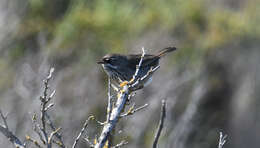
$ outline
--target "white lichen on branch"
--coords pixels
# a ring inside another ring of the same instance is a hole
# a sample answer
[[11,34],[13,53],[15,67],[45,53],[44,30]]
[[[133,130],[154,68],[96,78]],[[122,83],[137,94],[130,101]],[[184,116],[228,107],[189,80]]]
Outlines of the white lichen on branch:
[[105,144],[108,139],[108,137],[112,131],[116,124],[123,109],[126,103],[129,93],[128,88],[129,90],[128,85],[125,85],[123,89],[119,92],[116,104],[114,108],[112,110],[110,118],[108,123],[105,124],[101,133],[100,137],[98,138],[98,142],[95,146],[95,148],[102,148]]
[[223,148],[224,145],[226,141],[227,135],[223,135],[222,131],[221,133],[220,131],[219,135],[220,133],[219,140],[218,148]]

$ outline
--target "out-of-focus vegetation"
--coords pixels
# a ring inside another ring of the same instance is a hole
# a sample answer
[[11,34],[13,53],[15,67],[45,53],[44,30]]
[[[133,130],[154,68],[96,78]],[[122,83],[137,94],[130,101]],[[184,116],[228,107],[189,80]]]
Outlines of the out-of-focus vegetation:
[[[65,139],[69,143],[89,114],[94,114],[100,120],[105,119],[106,91],[106,75],[95,62],[105,54],[113,52],[124,53],[140,53],[143,46],[147,49],[147,53],[154,53],[160,49],[169,46],[176,46],[179,50],[164,59],[161,68],[155,75],[155,81],[149,87],[137,93],[136,103],[141,105],[146,102],[150,103],[150,108],[127,120],[122,120],[118,130],[123,130],[117,137],[127,137],[130,143],[127,147],[149,147],[151,143],[159,114],[160,102],[161,98],[168,98],[167,127],[159,144],[163,147],[216,147],[218,131],[224,129],[231,137],[225,147],[256,147],[260,145],[257,139],[260,130],[258,113],[259,95],[257,91],[260,85],[259,81],[260,37],[260,2],[255,0],[193,0],[189,1],[177,0],[86,0],[2,0],[0,6],[0,108],[10,113],[13,129],[17,129],[16,133],[21,136],[30,130],[30,120],[31,112],[37,111],[37,100],[41,88],[41,81],[51,65],[57,69],[57,71],[53,86],[57,89],[55,116],[57,123],[63,127]],[[0,136],[0,146],[3,147],[10,143]],[[98,128],[92,128],[87,132],[93,138]],[[194,109],[188,109],[190,104]],[[80,146],[86,146],[83,141]],[[145,116],[147,120],[143,121]],[[189,127],[180,126],[185,125]]]

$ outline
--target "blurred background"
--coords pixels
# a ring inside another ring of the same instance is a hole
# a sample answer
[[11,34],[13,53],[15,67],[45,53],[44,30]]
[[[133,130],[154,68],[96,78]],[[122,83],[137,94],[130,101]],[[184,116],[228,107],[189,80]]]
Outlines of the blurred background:
[[[229,136],[224,147],[229,148],[260,147],[260,111],[259,107],[260,73],[260,1],[254,0],[193,0],[189,1],[177,0],[109,0],[0,0],[0,108],[4,113],[8,113],[8,119],[9,127],[22,141],[26,134],[38,138],[32,129],[31,116],[35,113],[39,113],[40,102],[38,97],[42,94],[43,86],[42,80],[46,77],[50,67],[55,67],[54,77],[51,83],[51,90],[56,89],[57,94],[53,100],[55,107],[51,109],[50,113],[57,126],[62,127],[62,132],[66,146],[71,146],[82,125],[89,115],[94,115],[99,121],[105,121],[107,98],[107,77],[101,67],[95,63],[100,58],[107,53],[141,53],[141,47],[145,48],[147,53],[155,53],[166,46],[176,46],[179,50],[166,56],[161,62],[161,68],[154,74],[153,81],[149,86],[138,92],[132,101],[138,106],[148,103],[149,107],[133,115],[120,120],[116,128],[115,143],[125,139],[130,143],[126,147],[132,148],[151,147],[155,130],[159,120],[161,100],[167,98],[167,114],[165,126],[159,141],[159,148],[216,148],[220,130]],[[102,127],[93,121],[85,134],[92,139],[99,134]],[[0,147],[10,148],[14,146],[0,133]],[[79,147],[89,147],[85,141],[81,139]]]

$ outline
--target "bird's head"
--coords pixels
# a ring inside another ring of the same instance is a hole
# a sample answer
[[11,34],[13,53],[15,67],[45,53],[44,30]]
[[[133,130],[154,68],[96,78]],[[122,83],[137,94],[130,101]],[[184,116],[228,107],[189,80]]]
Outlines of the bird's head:
[[126,64],[127,62],[127,58],[125,56],[118,54],[108,54],[106,55],[97,62],[98,64],[102,64],[102,65],[105,69],[107,68],[111,68],[115,69]]

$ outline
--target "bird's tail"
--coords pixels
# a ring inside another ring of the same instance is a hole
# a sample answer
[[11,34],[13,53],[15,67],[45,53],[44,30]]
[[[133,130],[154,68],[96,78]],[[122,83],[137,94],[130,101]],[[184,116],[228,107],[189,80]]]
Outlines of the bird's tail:
[[168,53],[176,50],[178,48],[174,47],[169,47],[162,49],[157,55],[158,57],[162,57]]

